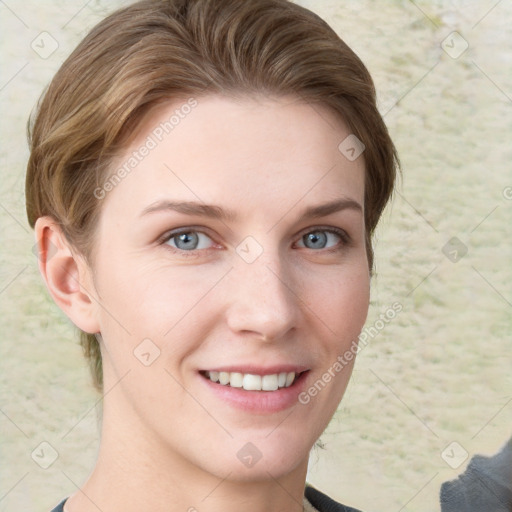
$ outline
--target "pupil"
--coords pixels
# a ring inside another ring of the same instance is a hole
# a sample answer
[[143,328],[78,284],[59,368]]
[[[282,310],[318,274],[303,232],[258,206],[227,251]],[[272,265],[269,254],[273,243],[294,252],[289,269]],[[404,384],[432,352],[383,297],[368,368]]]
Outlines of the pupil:
[[320,232],[315,232],[307,235],[307,237],[308,241],[312,243],[314,248],[317,248],[319,245],[322,246],[325,244],[327,238],[325,233]]
[[[182,234],[178,236],[178,240],[177,245],[179,248],[190,248],[191,244],[193,246],[196,241],[197,235],[189,233],[182,233]],[[182,247],[180,247],[181,243]]]

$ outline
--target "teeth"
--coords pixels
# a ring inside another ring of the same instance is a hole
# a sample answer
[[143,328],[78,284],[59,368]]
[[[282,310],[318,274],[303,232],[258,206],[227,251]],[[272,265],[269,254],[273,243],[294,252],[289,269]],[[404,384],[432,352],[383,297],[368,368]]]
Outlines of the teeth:
[[280,388],[289,387],[295,379],[295,372],[284,372],[276,374],[262,376],[253,374],[244,374],[237,372],[224,372],[208,371],[204,373],[211,381],[237,388],[242,388],[251,391],[274,391]]
[[234,372],[230,374],[229,384],[231,387],[235,387],[240,388],[243,386],[243,381],[244,377],[242,373],[238,373]]
[[265,391],[273,391],[278,389],[278,377],[277,373],[272,375],[266,375],[262,377],[261,382],[261,389]]
[[246,390],[261,390],[262,379],[260,375],[245,374],[243,378],[243,385],[242,387]]

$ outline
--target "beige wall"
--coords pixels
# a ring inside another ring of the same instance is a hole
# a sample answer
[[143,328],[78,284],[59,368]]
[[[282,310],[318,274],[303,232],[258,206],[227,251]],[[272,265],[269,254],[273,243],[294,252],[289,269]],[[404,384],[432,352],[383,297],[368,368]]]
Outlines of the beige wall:
[[[404,179],[376,237],[377,273],[372,286],[373,302],[367,325],[378,327],[379,316],[397,301],[404,307],[401,313],[371,337],[358,359],[352,382],[335,418],[322,438],[327,449],[312,452],[309,480],[335,499],[368,511],[437,511],[439,485],[463,471],[468,461],[453,469],[441,454],[454,441],[470,455],[495,453],[512,433],[511,321],[512,283],[512,144],[512,8],[509,2],[421,2],[421,9],[409,1],[375,1],[303,0],[299,1],[326,19],[367,64],[377,84],[380,107],[401,155]],[[62,62],[89,28],[122,1],[63,1],[11,0],[0,3],[2,63],[0,98],[2,110],[0,188],[0,299],[2,334],[0,349],[0,499],[0,511],[48,510],[84,480],[94,463],[98,440],[94,405],[98,398],[92,391],[73,328],[49,298],[39,276],[33,251],[34,237],[26,222],[24,208],[25,122],[40,93]],[[43,470],[31,459],[31,453],[43,440],[53,445],[60,456],[50,468]],[[455,236],[459,241],[446,245]]]

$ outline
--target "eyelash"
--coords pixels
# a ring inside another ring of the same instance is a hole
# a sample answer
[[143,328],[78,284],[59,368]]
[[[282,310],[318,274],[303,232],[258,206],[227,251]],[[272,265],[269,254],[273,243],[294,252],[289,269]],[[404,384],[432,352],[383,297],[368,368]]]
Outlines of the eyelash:
[[[195,257],[199,256],[198,252],[207,251],[210,249],[195,249],[187,251],[172,247],[167,244],[170,240],[182,234],[195,233],[204,234],[213,241],[212,237],[202,230],[193,226],[187,228],[183,228],[176,231],[168,232],[160,238],[159,243],[166,246],[167,249],[174,253],[177,253],[186,257]],[[315,250],[316,249],[310,249],[311,251],[316,252],[332,253],[337,252],[351,243],[351,238],[345,231],[339,228],[331,227],[315,227],[304,232],[300,235],[299,240],[302,240],[303,237],[309,234],[317,232],[322,232],[331,233],[339,236],[341,243],[333,247]],[[303,247],[300,249],[308,249],[307,247]]]

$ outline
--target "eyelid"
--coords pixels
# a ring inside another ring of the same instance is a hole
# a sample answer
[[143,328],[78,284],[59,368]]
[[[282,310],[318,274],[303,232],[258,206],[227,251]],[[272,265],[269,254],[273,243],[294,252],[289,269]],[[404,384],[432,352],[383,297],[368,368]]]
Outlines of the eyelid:
[[[185,233],[198,233],[203,234],[210,238],[214,244],[216,243],[212,235],[208,233],[209,230],[203,226],[186,226],[181,228],[177,228],[166,232],[165,234],[158,238],[158,243],[163,245],[171,239]],[[297,241],[300,241],[306,234],[318,231],[323,231],[333,233],[339,236],[342,242],[341,245],[349,245],[352,241],[350,235],[344,230],[340,228],[332,226],[311,226],[301,231],[296,237],[298,237]],[[200,252],[208,251],[211,249],[195,249],[187,251],[168,246],[171,251],[188,256],[193,256]],[[337,246],[325,249],[313,250],[315,252],[324,252],[334,251],[340,248],[338,244]]]
[[[309,227],[302,231],[299,237],[299,241],[304,236],[309,233],[313,233],[317,231],[323,231],[335,234],[339,236],[342,241],[342,245],[348,245],[352,242],[352,238],[350,236],[346,231],[341,228],[336,227],[332,226],[316,226],[312,227]],[[331,250],[336,250],[339,246],[326,249],[321,249],[315,252],[327,251]]]
[[[198,233],[203,234],[210,238],[214,242],[216,243],[213,236],[207,232],[210,231],[203,226],[185,226],[187,227],[177,228],[173,230],[169,230],[157,239],[157,243],[163,244],[167,242],[171,239],[185,233]],[[182,252],[193,252],[197,250],[192,251],[179,251]],[[205,250],[204,248],[199,250]]]

